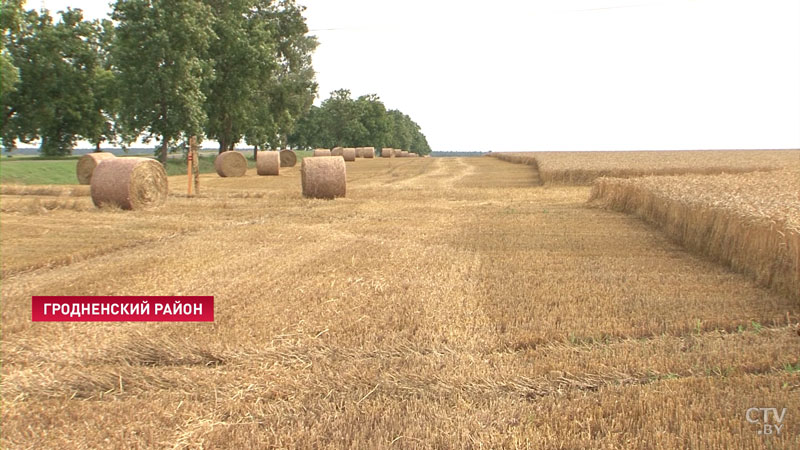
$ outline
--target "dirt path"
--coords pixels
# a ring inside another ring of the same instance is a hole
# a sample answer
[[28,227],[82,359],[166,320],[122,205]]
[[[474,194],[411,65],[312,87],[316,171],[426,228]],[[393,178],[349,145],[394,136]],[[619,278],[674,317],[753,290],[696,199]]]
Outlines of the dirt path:
[[[785,323],[799,311],[791,302],[752,285],[747,279],[683,251],[634,218],[584,207],[588,189],[539,187],[534,169],[490,159],[380,160],[349,165],[349,198],[335,202],[303,201],[294,193],[297,173],[289,173],[270,185],[274,191],[262,198],[235,198],[231,193],[256,191],[263,179],[210,180],[210,196],[202,215],[176,197],[172,218],[152,216],[151,227],[165,220],[191,230],[201,220],[210,226],[157,242],[14,276],[3,283],[3,447],[68,447],[136,446],[178,448],[201,446],[239,448],[313,446],[379,448],[450,447],[631,446],[761,448],[765,442],[743,418],[747,407],[769,405],[798,411],[798,376],[784,367],[797,363],[798,338]],[[67,325],[30,323],[28,304],[32,294],[136,295],[214,294],[217,318],[213,325],[174,324]],[[794,446],[800,433],[800,422],[787,422],[782,439],[771,439],[775,448]],[[75,217],[69,214],[51,220],[53,229],[70,227]],[[131,217],[99,215],[110,223]]]

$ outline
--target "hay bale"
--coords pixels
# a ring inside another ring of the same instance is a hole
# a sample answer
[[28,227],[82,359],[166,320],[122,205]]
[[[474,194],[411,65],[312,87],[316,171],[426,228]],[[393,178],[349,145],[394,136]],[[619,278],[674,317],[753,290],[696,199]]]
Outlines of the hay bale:
[[95,169],[91,181],[90,193],[94,204],[99,207],[105,205],[114,205],[127,210],[135,210],[156,207],[161,205],[165,202],[168,195],[168,181],[165,169],[159,162],[148,158],[112,158],[103,160]]
[[395,157],[394,150],[391,148],[382,148],[381,153],[381,157],[386,158],[391,158]]
[[362,155],[363,148],[361,147],[356,147],[358,148],[354,148],[355,152],[355,156],[356,158],[360,158],[364,157]]
[[409,152],[404,150],[402,150],[401,153],[401,157],[409,157]]
[[236,151],[226,151],[217,156],[214,163],[216,171],[220,177],[243,177],[247,170],[247,161],[244,155]]
[[371,159],[375,158],[375,149],[372,147],[366,147],[362,149],[362,157],[366,159]]
[[344,148],[342,154],[344,161],[351,162],[356,160],[356,149],[354,148]]
[[280,153],[280,167],[295,167],[297,163],[297,156],[294,151],[290,150],[281,150]]
[[339,147],[336,147],[332,149],[329,156],[342,156],[343,154],[343,148]]
[[327,157],[332,156],[332,151],[327,149],[315,149],[313,153],[314,158],[315,157]]
[[257,174],[260,176],[275,176],[279,175],[281,163],[281,157],[278,151],[262,151],[258,153],[257,160]]
[[343,157],[325,157],[323,158],[309,158],[303,159],[301,166],[301,179],[303,196],[309,198],[332,199],[338,197],[344,197],[346,194],[346,165]]
[[99,163],[104,160],[115,158],[114,154],[107,152],[97,152],[84,155],[78,161],[76,168],[76,174],[80,185],[89,185],[91,181],[92,175],[94,170]]

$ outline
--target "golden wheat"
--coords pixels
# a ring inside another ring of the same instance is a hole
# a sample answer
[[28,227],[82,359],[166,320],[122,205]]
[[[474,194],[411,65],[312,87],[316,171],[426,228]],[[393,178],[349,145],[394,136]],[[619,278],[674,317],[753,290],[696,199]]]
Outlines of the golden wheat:
[[538,169],[543,183],[551,184],[590,185],[594,179],[601,177],[619,177],[623,178],[652,175],[709,174],[767,171],[783,168],[800,168],[800,150],[726,150],[724,151],[649,151],[627,152],[536,152],[510,153],[491,153],[492,156],[505,161],[532,165]]
[[633,213],[660,227],[670,236],[688,247],[726,263],[735,269],[749,273],[759,283],[800,299],[800,170],[785,170],[776,172],[729,175],[649,177],[629,179],[601,178],[595,181],[590,201],[614,210]]

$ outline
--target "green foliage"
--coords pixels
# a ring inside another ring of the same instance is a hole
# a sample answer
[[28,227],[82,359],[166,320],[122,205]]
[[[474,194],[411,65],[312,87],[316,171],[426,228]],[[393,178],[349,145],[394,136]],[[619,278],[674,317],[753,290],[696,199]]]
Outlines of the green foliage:
[[252,120],[244,136],[249,144],[275,148],[285,148],[288,143],[288,135],[292,133],[301,117],[308,112],[316,95],[317,89],[311,56],[318,44],[315,37],[307,35],[308,29],[302,14],[306,7],[299,6],[292,0],[281,0],[274,4],[270,1],[263,7],[257,9],[258,15],[267,18],[271,24],[275,48],[274,59],[277,65],[269,82],[260,86],[256,91],[263,100],[257,103]]
[[387,147],[405,149],[422,155],[429,154],[431,150],[426,139],[419,126],[408,116],[397,110],[388,110],[377,95],[366,95],[353,100],[350,90],[342,89],[332,92],[327,100],[323,101],[320,107],[312,106],[307,114],[299,122],[289,141],[292,146],[303,148],[321,148],[370,146],[378,148]]
[[208,137],[218,140],[222,151],[232,149],[234,145],[242,139],[254,114],[257,104],[264,101],[262,86],[268,84],[276,65],[273,57],[275,53],[270,22],[262,16],[251,11],[256,2],[248,0],[205,0],[215,19],[212,25],[217,38],[213,40],[209,49],[209,58],[213,65],[216,77],[207,84],[205,110],[209,118],[206,128]]
[[207,85],[207,101],[205,107],[209,119],[205,134],[220,142],[220,150],[231,150],[243,138],[250,144],[264,148],[284,146],[288,134],[294,127],[298,118],[308,110],[316,93],[311,55],[317,44],[315,39],[306,35],[308,31],[302,12],[304,8],[295,4],[294,0],[238,0],[234,1],[205,0],[216,17],[213,26],[218,39],[209,48],[210,57],[214,64],[216,78]]
[[302,6],[291,0],[115,0],[111,20],[84,21],[80,10],[68,9],[55,21],[48,12],[24,11],[22,0],[1,0],[2,50],[0,54],[0,97],[3,112],[2,145],[12,150],[18,141],[28,143],[41,138],[43,154],[51,156],[68,155],[78,139],[85,139],[97,146],[106,141],[127,145],[139,139],[160,141],[160,157],[165,164],[169,148],[181,145],[191,136],[216,138],[224,149],[231,149],[243,139],[259,147],[285,146],[299,119],[309,111],[317,91],[311,56],[317,45],[316,37],[309,36]]
[[201,135],[206,121],[204,84],[214,79],[213,65],[209,58],[208,50],[216,37],[212,28],[213,11],[201,0],[117,0],[111,17],[118,23],[111,53],[113,62],[118,72],[121,99],[119,115],[127,142],[133,141],[142,132],[146,141],[157,137],[163,145],[161,160],[166,165],[167,149],[170,144],[193,135]]
[[[61,12],[59,21],[55,23],[49,12],[17,11],[13,21],[4,22],[4,53],[9,55],[9,62],[18,69],[19,78],[12,90],[3,89],[3,145],[12,149],[17,139],[26,142],[41,138],[41,152],[46,155],[68,155],[78,138],[98,135],[97,131],[105,122],[103,115],[105,101],[96,93],[97,80],[103,70],[100,50],[102,31],[101,25],[96,21],[84,21],[81,10],[68,9]],[[14,5],[3,5],[4,11]]]
[[0,48],[0,100],[3,106],[3,122],[5,123],[8,118],[6,114],[7,96],[16,90],[16,84],[19,80],[19,70],[14,64],[12,55],[8,49],[8,44],[19,32],[22,0],[11,1],[3,0],[0,4],[0,43],[3,45]]
[[0,55],[0,98],[4,97],[16,90],[15,86],[19,79],[19,72],[16,66],[14,65],[10,54],[4,50]]

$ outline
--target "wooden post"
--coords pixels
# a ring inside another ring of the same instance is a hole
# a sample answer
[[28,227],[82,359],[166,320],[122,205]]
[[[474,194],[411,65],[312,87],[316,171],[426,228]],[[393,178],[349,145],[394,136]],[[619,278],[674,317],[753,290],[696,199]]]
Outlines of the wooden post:
[[189,138],[189,147],[187,150],[187,178],[188,182],[187,195],[192,197],[192,185],[193,163],[193,149],[194,137]]
[[192,137],[192,141],[190,147],[191,152],[193,155],[193,159],[194,163],[193,167],[195,188],[195,194],[199,195],[199,187],[200,167],[199,152],[196,137]]

